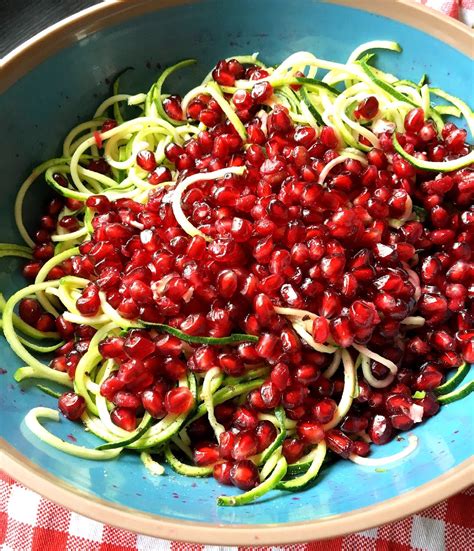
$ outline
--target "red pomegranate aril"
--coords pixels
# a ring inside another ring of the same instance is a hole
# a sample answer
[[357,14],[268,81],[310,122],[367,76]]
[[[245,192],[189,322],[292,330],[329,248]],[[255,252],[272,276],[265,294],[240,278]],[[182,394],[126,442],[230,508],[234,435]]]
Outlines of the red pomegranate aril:
[[23,275],[26,279],[33,280],[35,279],[42,266],[42,263],[38,262],[29,262],[24,266],[23,271],[22,270]]
[[302,458],[305,452],[305,443],[301,440],[297,438],[288,438],[284,440],[282,447],[282,453],[285,458],[289,464],[295,463]]
[[83,397],[73,392],[67,392],[62,394],[58,400],[58,406],[62,413],[66,417],[70,420],[75,421],[79,419],[86,410],[86,403]]
[[172,389],[166,394],[164,403],[165,403],[166,410],[170,413],[180,414],[188,412],[192,408],[194,404],[194,398],[191,392],[188,388],[184,387],[177,387]]
[[432,122],[426,122],[421,128],[418,132],[418,135],[420,139],[424,142],[429,142],[435,139],[437,134],[433,124]]
[[300,384],[296,383],[286,388],[282,396],[282,403],[286,409],[294,409],[302,404],[306,396],[308,389]]
[[328,397],[324,397],[315,403],[312,409],[312,415],[314,416],[315,420],[322,424],[325,424],[331,421],[336,411],[337,405],[335,401]]
[[93,284],[89,284],[84,290],[79,298],[76,302],[76,306],[79,312],[85,316],[93,316],[97,314],[99,310],[100,306],[100,300],[97,286]]
[[361,440],[362,441],[358,441],[354,442],[354,444],[353,453],[357,455],[362,457],[366,457],[369,454],[370,450],[370,444],[366,442]]
[[281,393],[277,386],[270,380],[268,380],[261,385],[260,392],[263,402],[268,409],[273,409],[279,405],[281,397]]
[[341,301],[338,295],[332,291],[324,291],[321,301],[321,306],[319,310],[320,315],[324,317],[329,319],[333,317],[340,312],[341,308]]
[[47,313],[41,314],[36,323],[35,326],[36,329],[43,332],[50,332],[54,331],[55,327],[55,319],[51,314]]
[[39,303],[34,299],[30,299],[26,298],[21,300],[19,306],[19,314],[21,319],[27,324],[35,327],[39,319],[42,311]]
[[38,245],[34,247],[33,252],[33,257],[38,260],[44,261],[48,260],[54,256],[54,246],[50,243],[45,243],[47,244]]
[[155,169],[157,165],[154,153],[149,150],[142,150],[137,153],[136,160],[138,165],[144,170],[150,172]]
[[313,421],[301,421],[297,423],[296,430],[297,434],[302,440],[307,442],[310,444],[317,444],[324,439],[324,431],[320,423]]
[[430,344],[435,348],[443,352],[448,351],[453,351],[455,346],[455,340],[447,331],[439,330],[432,333],[430,340]]
[[395,414],[390,416],[390,421],[392,425],[395,429],[404,431],[409,430],[414,426],[414,421],[408,415],[402,414]]
[[369,427],[368,433],[373,443],[377,445],[382,445],[386,443],[391,440],[393,431],[391,423],[389,419],[384,415],[380,414],[376,414],[373,419]]
[[183,114],[181,106],[181,98],[175,95],[171,95],[163,100],[163,107],[167,115],[173,119],[178,121],[183,119]]
[[328,148],[333,149],[338,146],[338,139],[332,127],[323,126],[321,130],[320,137],[321,142]]
[[[215,464],[213,468],[213,475],[216,481],[223,485],[227,485],[231,486],[233,483],[231,478],[231,474],[233,463],[229,461],[226,461]],[[245,477],[242,470],[242,475]]]
[[433,393],[429,392],[425,392],[425,397],[421,399],[415,400],[415,403],[423,407],[423,418],[430,417],[434,415],[438,412],[440,408],[440,404]]
[[147,179],[150,184],[155,185],[160,184],[164,182],[168,182],[172,180],[172,176],[170,170],[166,167],[160,166],[155,168],[148,174]]
[[141,396],[141,400],[142,404],[145,409],[152,417],[156,418],[160,418],[166,415],[166,411],[162,394],[152,389],[149,389],[142,392]]
[[405,118],[404,123],[405,129],[409,132],[417,133],[421,130],[425,122],[425,115],[423,109],[419,108],[416,108],[409,111]]
[[265,420],[260,422],[259,422],[255,430],[255,435],[257,442],[257,453],[260,453],[266,449],[270,446],[277,436],[277,430],[275,426],[269,421]]
[[219,449],[217,445],[212,443],[201,443],[196,446],[193,451],[193,458],[196,465],[202,467],[212,465],[216,463],[220,459],[219,453]]
[[258,447],[256,435],[253,431],[245,431],[237,434],[236,436],[234,445],[232,451],[232,457],[237,460],[241,460],[246,459],[256,454]]
[[136,410],[143,404],[139,397],[132,393],[121,390],[114,395],[112,402],[115,405],[119,407],[124,407]]
[[254,309],[257,319],[262,326],[268,326],[268,325],[276,315],[273,305],[269,297],[262,293],[257,295],[254,299]]
[[389,395],[386,400],[385,406],[388,412],[393,414],[396,413],[408,413],[413,403],[413,401],[410,396],[405,395],[397,393],[392,389],[394,393]]
[[68,367],[66,361],[66,356],[62,355],[55,358],[50,362],[49,366],[53,369],[64,373],[68,371]]
[[230,473],[230,479],[233,485],[242,490],[247,491],[253,488],[259,484],[259,473],[257,468],[253,462],[249,460],[236,461],[232,467]]
[[118,358],[123,356],[124,340],[122,337],[110,337],[100,342],[99,345],[99,352],[103,358]]
[[354,444],[352,440],[339,430],[335,429],[330,429],[326,434],[326,441],[328,446],[331,450],[339,455],[345,459],[347,459],[354,449]]
[[117,308],[118,311],[121,316],[127,319],[134,319],[138,317],[139,313],[139,308],[136,302],[131,298],[124,298],[120,303]]
[[236,442],[236,436],[233,432],[229,431],[224,431],[219,436],[219,452],[221,457],[225,459],[232,459],[234,446]]
[[264,333],[260,338],[255,348],[257,353],[261,358],[266,359],[271,358],[279,341],[278,337],[274,335],[268,333]]
[[130,332],[124,342],[123,347],[124,352],[132,359],[141,360],[152,354],[155,350],[155,344],[153,341],[143,334],[138,332]]
[[368,425],[368,421],[366,418],[352,415],[347,415],[344,419],[340,426],[341,430],[346,433],[358,433],[366,430]]
[[290,377],[290,373],[288,365],[280,362],[274,366],[270,375],[271,380],[276,387],[281,391],[288,387],[291,381]]
[[424,363],[420,369],[420,373],[417,378],[415,382],[415,386],[416,390],[423,391],[432,390],[438,387],[442,383],[444,378],[443,374],[429,363]]
[[235,411],[233,419],[233,425],[238,428],[242,430],[254,430],[258,423],[258,419],[255,413],[249,409],[243,406],[241,406]]
[[111,418],[114,424],[125,430],[130,432],[135,430],[137,425],[137,419],[135,413],[135,411],[130,409],[121,407],[118,407],[111,412]]
[[363,100],[359,103],[357,107],[354,111],[354,116],[359,119],[360,118],[369,120],[375,117],[379,109],[379,102],[375,96],[369,96]]
[[455,154],[459,154],[464,147],[467,135],[467,131],[463,129],[456,128],[449,133],[445,138],[444,143],[449,152]]
[[298,366],[295,373],[295,380],[300,383],[304,385],[308,385],[316,381],[320,374],[320,370],[317,366],[310,364],[303,364]]
[[348,347],[352,344],[354,339],[354,335],[351,328],[349,319],[340,316],[330,321],[330,326],[331,334],[335,342],[342,347]]

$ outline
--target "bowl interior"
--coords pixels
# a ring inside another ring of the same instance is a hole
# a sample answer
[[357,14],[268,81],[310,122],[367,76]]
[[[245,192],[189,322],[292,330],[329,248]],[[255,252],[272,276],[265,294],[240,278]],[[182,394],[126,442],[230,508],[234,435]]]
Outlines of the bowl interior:
[[[197,57],[200,63],[174,77],[168,91],[183,91],[200,80],[218,58],[259,51],[262,59],[275,64],[294,51],[308,50],[323,58],[343,61],[358,44],[375,39],[395,40],[403,44],[403,54],[381,53],[378,62],[384,69],[406,78],[417,80],[426,72],[432,82],[461,97],[468,97],[472,91],[472,65],[468,58],[428,34],[380,16],[324,2],[293,0],[229,0],[225,2],[207,1],[164,9],[103,30],[81,40],[41,64],[9,89],[0,99],[2,174],[3,199],[0,205],[0,242],[20,242],[13,220],[13,204],[17,189],[32,167],[56,154],[64,136],[79,121],[89,118],[100,101],[109,95],[109,82],[123,67],[135,67],[122,78],[122,90],[129,92],[146,91],[162,67],[186,57]],[[433,480],[470,456],[473,433],[472,415],[474,396],[443,408],[440,414],[416,429],[420,447],[408,458],[380,472],[341,461],[326,470],[315,487],[298,494],[272,493],[257,504],[238,508],[217,508],[216,497],[234,490],[219,486],[211,479],[189,479],[167,471],[165,476],[154,478],[147,473],[136,455],[126,454],[116,461],[96,462],[72,458],[39,443],[24,426],[22,419],[30,408],[39,405],[55,407],[55,400],[46,396],[29,383],[17,385],[11,377],[20,363],[0,336],[0,367],[7,372],[0,377],[2,418],[0,436],[39,466],[88,494],[138,510],[176,519],[223,525],[282,523],[313,520],[346,513],[404,493]],[[6,296],[24,284],[16,260],[0,259],[0,289]],[[52,429],[59,435],[92,446],[99,444],[95,437],[84,432],[79,425],[61,419]],[[39,216],[47,191],[45,185],[38,181],[29,195],[24,215],[30,224]],[[375,451],[376,456],[390,455],[407,443],[395,441]]]

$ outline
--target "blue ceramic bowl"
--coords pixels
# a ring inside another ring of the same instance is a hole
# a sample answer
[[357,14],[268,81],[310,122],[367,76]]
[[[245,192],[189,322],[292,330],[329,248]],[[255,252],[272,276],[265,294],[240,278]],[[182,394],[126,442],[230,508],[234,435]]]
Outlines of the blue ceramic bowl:
[[[380,53],[379,64],[390,72],[415,81],[426,71],[433,83],[465,99],[472,94],[473,74],[469,51],[469,30],[408,2],[268,0],[207,0],[200,2],[171,1],[118,3],[112,2],[87,10],[41,34],[5,59],[0,88],[6,88],[0,99],[0,142],[2,195],[0,207],[0,242],[20,242],[13,220],[13,204],[17,188],[33,166],[55,155],[65,133],[80,120],[88,118],[98,103],[109,94],[108,79],[127,66],[136,68],[122,79],[122,86],[131,92],[147,90],[160,68],[186,57],[197,57],[200,63],[173,81],[176,87],[183,90],[196,83],[218,58],[259,51],[263,60],[275,63],[297,50],[309,50],[324,58],[343,61],[357,44],[374,39],[396,40],[404,46],[403,54]],[[466,463],[472,452],[474,396],[443,408],[439,415],[416,429],[420,447],[409,457],[380,472],[341,461],[326,470],[315,487],[298,494],[274,492],[256,504],[237,508],[217,508],[216,497],[224,490],[211,479],[198,480],[181,477],[168,470],[163,477],[151,478],[135,454],[126,454],[116,461],[98,462],[76,459],[41,444],[25,428],[23,419],[29,408],[39,405],[54,407],[56,402],[28,384],[17,385],[11,376],[20,363],[0,336],[1,393],[0,436],[5,440],[1,466],[21,481],[58,502],[94,518],[143,533],[191,541],[222,544],[256,544],[307,541],[359,530],[400,518],[458,491],[472,480]],[[0,265],[0,289],[7,295],[24,285],[18,261],[2,258]],[[80,426],[62,419],[52,430],[65,438],[72,436],[88,446],[98,445],[95,437],[84,432]],[[38,217],[45,186],[36,183],[27,200],[26,217],[31,223]],[[396,441],[375,451],[374,456],[390,455],[406,444]]]

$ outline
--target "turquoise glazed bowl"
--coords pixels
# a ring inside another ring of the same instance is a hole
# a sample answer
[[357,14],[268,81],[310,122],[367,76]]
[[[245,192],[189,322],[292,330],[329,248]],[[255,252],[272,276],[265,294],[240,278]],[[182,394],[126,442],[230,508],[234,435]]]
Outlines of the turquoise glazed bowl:
[[[135,67],[122,78],[122,86],[128,93],[147,90],[160,68],[190,56],[200,59],[198,65],[182,73],[173,81],[179,92],[198,82],[218,58],[258,51],[263,59],[274,64],[297,50],[308,50],[323,58],[344,61],[356,45],[375,39],[396,40],[404,46],[403,54],[380,53],[379,66],[404,78],[416,80],[425,72],[433,83],[460,97],[472,98],[473,78],[469,29],[407,1],[380,1],[252,0],[151,1],[107,2],[85,11],[45,31],[4,59],[0,81],[1,161],[2,200],[0,206],[0,242],[20,242],[14,225],[13,204],[18,187],[34,165],[54,156],[66,132],[80,120],[89,118],[98,103],[109,94],[108,80],[125,67]],[[59,503],[98,520],[146,534],[172,539],[227,545],[278,544],[326,538],[386,523],[428,506],[464,488],[473,478],[468,461],[472,453],[474,396],[449,405],[415,431],[420,444],[413,454],[380,472],[341,460],[324,471],[317,485],[299,494],[273,492],[256,504],[235,508],[216,507],[216,498],[223,490],[213,479],[190,479],[167,471],[165,476],[152,478],[143,467],[137,455],[125,454],[118,460],[97,463],[68,456],[37,441],[24,426],[23,418],[30,408],[40,405],[55,407],[55,401],[29,384],[16,385],[12,375],[20,363],[0,336],[1,436],[4,441],[0,465],[18,480]],[[18,261],[0,259],[0,289],[7,296],[24,284]],[[63,419],[51,428],[63,438],[72,437],[93,448],[99,442],[78,425]],[[39,216],[45,189],[36,183],[26,202],[25,216],[30,224]],[[396,453],[407,443],[395,441],[375,451],[375,457]]]

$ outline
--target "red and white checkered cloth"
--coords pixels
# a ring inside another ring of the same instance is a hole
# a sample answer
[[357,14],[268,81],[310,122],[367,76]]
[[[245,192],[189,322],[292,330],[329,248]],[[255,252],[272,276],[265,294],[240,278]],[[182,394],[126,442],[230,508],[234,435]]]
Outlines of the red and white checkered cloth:
[[[0,548],[4,551],[209,551],[243,551],[243,548],[215,547],[166,541],[129,532],[96,522],[57,505],[26,488],[0,472]],[[419,513],[400,521],[340,538],[324,541],[270,548],[245,548],[249,549],[291,551],[472,551],[474,547],[474,487]]]
[[[0,546],[3,551],[207,551],[208,546],[170,542],[121,530],[89,519],[59,506],[29,490],[0,471]],[[474,551],[474,487],[419,513],[400,521],[340,538],[320,542],[278,547],[283,551],[411,551]],[[414,0],[421,3],[474,27],[474,0]],[[238,548],[211,548],[226,551]],[[257,548],[262,551],[267,548]]]
[[474,0],[415,0],[415,1],[433,9],[440,11],[450,16],[463,22],[472,27],[474,26]]

